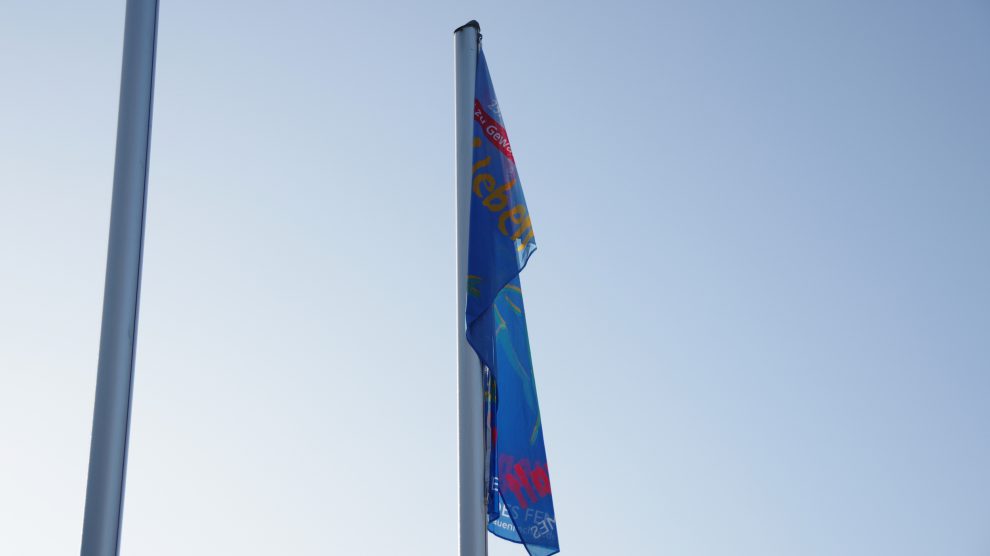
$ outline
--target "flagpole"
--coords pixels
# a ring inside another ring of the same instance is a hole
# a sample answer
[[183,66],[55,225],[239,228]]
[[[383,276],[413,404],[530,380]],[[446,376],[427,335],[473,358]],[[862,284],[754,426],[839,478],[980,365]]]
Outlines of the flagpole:
[[486,556],[487,550],[484,465],[485,461],[482,382],[480,361],[467,342],[465,313],[467,290],[467,273],[470,195],[471,191],[473,119],[475,91],[475,79],[480,31],[479,23],[472,20],[454,31],[455,43],[455,145],[456,160],[455,187],[456,211],[456,263],[458,375],[459,549],[459,556]]
[[158,0],[127,0],[126,6],[116,150],[103,310],[89,466],[81,549],[81,556],[117,556],[119,552],[137,325],[146,199],[157,27]]

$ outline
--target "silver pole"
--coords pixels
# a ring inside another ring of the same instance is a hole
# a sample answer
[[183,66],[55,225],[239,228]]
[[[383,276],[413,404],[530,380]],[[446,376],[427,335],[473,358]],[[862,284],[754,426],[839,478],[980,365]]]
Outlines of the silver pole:
[[469,217],[471,186],[473,121],[475,90],[475,80],[480,28],[477,22],[472,21],[455,30],[455,141],[456,163],[455,186],[457,232],[456,236],[457,296],[458,401],[459,509],[459,556],[486,556],[487,550],[484,468],[485,462],[482,379],[480,361],[466,340],[466,312]]
[[102,322],[90,457],[81,550],[81,556],[117,556],[119,552],[137,325],[148,170],[158,6],[157,0],[127,0],[126,8],[115,164]]

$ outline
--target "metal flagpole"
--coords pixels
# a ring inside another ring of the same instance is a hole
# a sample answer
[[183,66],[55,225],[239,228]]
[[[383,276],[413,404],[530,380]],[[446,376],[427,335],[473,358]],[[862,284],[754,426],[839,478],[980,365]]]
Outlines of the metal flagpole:
[[482,381],[480,361],[466,340],[466,310],[469,215],[471,187],[473,122],[476,69],[480,31],[478,23],[473,20],[454,31],[455,43],[455,145],[456,159],[455,190],[457,231],[456,238],[456,263],[458,374],[459,535],[459,556],[486,556],[487,548],[484,470],[485,460]]
[[117,556],[119,552],[137,323],[146,199],[158,9],[158,0],[126,0],[125,24],[116,150],[103,310],[94,413],[81,550],[81,556]]

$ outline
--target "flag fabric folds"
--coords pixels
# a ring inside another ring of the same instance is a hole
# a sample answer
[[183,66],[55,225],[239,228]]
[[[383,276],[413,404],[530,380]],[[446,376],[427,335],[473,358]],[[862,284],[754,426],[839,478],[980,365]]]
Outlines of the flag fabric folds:
[[490,531],[500,537],[524,544],[530,556],[547,556],[559,552],[558,536],[531,357],[519,274],[536,248],[534,232],[484,55],[479,45],[475,90],[472,183],[468,260],[467,339],[480,358],[484,372],[487,463],[485,488]]

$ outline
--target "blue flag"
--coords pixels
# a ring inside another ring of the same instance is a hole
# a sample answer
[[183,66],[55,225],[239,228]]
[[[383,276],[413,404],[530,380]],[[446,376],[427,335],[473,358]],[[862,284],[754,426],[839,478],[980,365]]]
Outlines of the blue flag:
[[524,544],[530,556],[547,556],[559,552],[558,536],[531,357],[519,274],[536,248],[534,233],[510,146],[483,52],[479,48],[475,90],[472,187],[468,265],[467,339],[482,361],[485,390],[485,420],[488,430],[487,502],[489,530],[500,537]]

